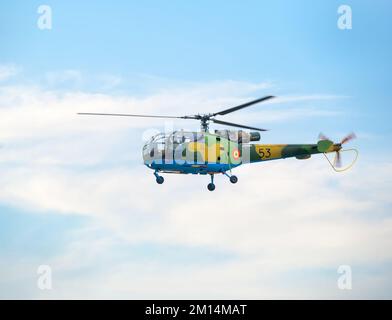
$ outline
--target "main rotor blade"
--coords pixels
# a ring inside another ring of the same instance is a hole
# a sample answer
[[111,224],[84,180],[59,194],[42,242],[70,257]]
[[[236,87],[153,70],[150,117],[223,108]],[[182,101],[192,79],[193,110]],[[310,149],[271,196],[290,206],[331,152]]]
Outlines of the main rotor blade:
[[121,114],[113,113],[115,114],[105,113],[77,113],[78,115],[82,115],[101,116],[115,116],[132,117],[136,117],[155,118],[162,118],[189,119],[197,119],[196,117],[192,116],[174,116],[148,115],[128,114]]
[[225,115],[227,114],[238,110],[252,105],[258,103],[274,98],[274,96],[266,96],[256,100],[248,102],[247,103],[236,106],[213,114],[214,116],[219,115]]
[[238,124],[233,123],[219,120],[215,119],[210,119],[215,123],[225,125],[236,127],[248,129],[260,131],[268,131],[267,129],[263,129],[249,126]]

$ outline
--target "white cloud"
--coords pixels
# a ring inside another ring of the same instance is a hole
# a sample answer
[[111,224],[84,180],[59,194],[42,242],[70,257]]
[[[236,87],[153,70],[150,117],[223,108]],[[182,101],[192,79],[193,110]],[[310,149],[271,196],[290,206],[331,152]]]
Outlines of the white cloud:
[[98,77],[99,79],[102,83],[103,89],[111,89],[117,87],[124,82],[122,77],[113,75],[106,74]]
[[49,72],[45,74],[45,78],[48,85],[53,86],[57,86],[67,84],[75,85],[79,85],[83,82],[83,77],[82,73],[78,70],[68,69],[70,70],[55,71]]
[[[270,86],[267,82],[256,84],[231,81],[224,81],[207,84],[189,84],[181,89],[166,89],[151,95],[137,98],[123,95],[113,96],[106,94],[79,92],[60,92],[43,90],[38,87],[24,86],[6,86],[0,87],[0,102],[1,112],[0,125],[2,129],[0,133],[0,139],[28,139],[72,135],[94,131],[105,132],[112,132],[134,128],[162,127],[164,122],[160,120],[146,119],[141,118],[135,119],[104,118],[94,117],[85,118],[76,116],[76,112],[94,112],[178,115],[184,115],[215,111],[235,105],[254,98],[256,91],[264,90]],[[248,115],[235,115],[244,121],[253,120],[258,117],[266,122],[278,122],[301,117],[332,116],[337,115],[336,111],[301,107],[303,108],[273,109],[259,111],[249,110]],[[186,121],[180,121],[181,125],[187,127],[198,127],[197,123]],[[313,100],[326,99],[325,96],[316,95]],[[309,100],[311,96],[304,96],[304,100]],[[295,97],[296,102],[302,97]]]
[[[237,185],[230,184],[225,177],[217,177],[217,190],[213,193],[206,191],[208,177],[167,175],[165,185],[157,186],[151,172],[139,162],[142,130],[151,126],[150,120],[111,119],[76,117],[75,112],[107,112],[192,114],[203,110],[216,110],[218,106],[228,107],[255,95],[254,91],[264,90],[268,85],[228,81],[164,91],[145,97],[114,96],[81,92],[57,92],[28,87],[0,87],[0,140],[6,144],[0,151],[0,202],[35,212],[84,215],[91,218],[91,225],[105,231],[105,236],[94,235],[92,239],[83,237],[95,231],[85,231],[50,261],[58,273],[56,297],[135,297],[158,298],[199,297],[232,298],[305,297],[314,294],[318,297],[337,297],[334,275],[327,279],[318,275],[316,282],[296,280],[292,272],[327,269],[333,272],[341,264],[360,266],[376,265],[390,262],[392,258],[392,219],[389,211],[392,168],[391,163],[380,163],[377,167],[361,164],[346,174],[335,175],[324,159],[315,157],[307,161],[287,160],[243,166],[236,170],[239,180]],[[228,253],[234,257],[229,261],[204,264],[193,263],[185,267],[179,262],[168,262],[165,266],[160,259],[146,263],[124,259],[119,264],[110,262],[112,251],[116,250],[118,242],[130,246],[148,244],[164,246],[181,246],[192,250],[199,248]],[[292,111],[287,119],[270,115],[270,121],[284,121],[298,113],[302,116],[319,116],[300,109]],[[103,274],[93,268],[104,255],[109,261],[104,264],[107,272]],[[82,276],[69,276],[69,271],[78,271],[86,269],[92,271]],[[358,280],[365,288],[371,280],[371,275]],[[152,122],[159,128],[162,122]]]
[[0,65],[0,81],[4,81],[18,74],[20,70],[21,69],[14,65]]
[[[370,280],[381,275],[369,273],[359,276],[361,268],[370,269],[392,260],[392,219],[390,213],[391,200],[389,196],[392,180],[392,165],[385,164],[370,173],[368,165],[362,165],[347,174],[339,175],[333,173],[322,158],[304,161],[289,160],[240,167],[235,173],[241,178],[237,185],[232,185],[223,177],[217,177],[217,189],[213,194],[206,190],[207,177],[168,175],[164,185],[158,186],[146,168],[120,168],[88,172],[76,172],[63,170],[43,172],[44,167],[4,174],[0,180],[2,200],[17,206],[66,214],[81,214],[91,217],[94,225],[106,231],[106,236],[98,235],[92,230],[85,230],[62,252],[48,262],[57,272],[57,285],[52,297],[106,298],[121,297],[171,298],[185,297],[236,298],[338,297],[341,293],[336,290],[336,267],[342,264],[353,265],[355,289],[364,286],[362,294],[354,290],[349,297],[365,297],[367,288],[372,286],[376,296],[381,294]],[[147,259],[121,258],[119,263],[113,261],[113,255],[119,245],[141,245],[146,243],[162,246],[184,246],[191,252],[197,247],[229,253],[234,256],[226,261],[187,263],[185,267],[180,260],[163,262],[158,256],[151,256]],[[105,272],[95,270],[94,266],[104,263]],[[316,279],[307,280],[307,273],[317,273]],[[379,286],[379,291],[388,284],[388,278],[384,278],[385,283]],[[165,289],[171,283],[170,293]],[[297,279],[299,271],[303,279]]]

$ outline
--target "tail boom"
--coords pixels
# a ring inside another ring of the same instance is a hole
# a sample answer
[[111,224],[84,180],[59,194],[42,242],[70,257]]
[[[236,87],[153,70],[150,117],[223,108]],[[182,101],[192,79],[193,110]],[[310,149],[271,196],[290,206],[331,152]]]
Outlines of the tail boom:
[[312,144],[254,144],[250,145],[250,163],[256,162],[287,158],[294,157],[298,159],[306,159],[310,158],[312,154],[327,153],[337,151],[342,147],[337,144],[333,144],[331,141],[331,144],[327,146],[328,145]]

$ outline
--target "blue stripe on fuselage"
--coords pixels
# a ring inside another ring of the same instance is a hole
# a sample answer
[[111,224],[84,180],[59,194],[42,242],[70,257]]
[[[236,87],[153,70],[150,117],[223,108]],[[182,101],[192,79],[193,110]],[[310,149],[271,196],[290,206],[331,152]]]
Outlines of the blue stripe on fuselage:
[[182,164],[174,163],[167,164],[163,163],[157,163],[154,161],[150,163],[145,163],[145,165],[154,170],[161,171],[170,171],[187,174],[198,174],[217,173],[224,172],[236,167],[241,164],[230,164],[232,165],[226,164],[213,163],[201,164],[192,164],[186,163]]

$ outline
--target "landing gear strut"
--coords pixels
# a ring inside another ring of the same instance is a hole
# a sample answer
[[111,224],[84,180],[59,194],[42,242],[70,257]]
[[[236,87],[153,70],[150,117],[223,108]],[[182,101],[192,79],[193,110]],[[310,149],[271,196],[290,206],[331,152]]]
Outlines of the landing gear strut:
[[158,184],[162,184],[164,182],[164,178],[162,176],[158,175],[157,171],[155,171],[154,174],[156,178],[156,181]]
[[213,174],[209,175],[211,176],[211,183],[209,183],[207,187],[209,191],[214,191],[215,189],[215,184],[213,183],[214,177],[214,175]]

